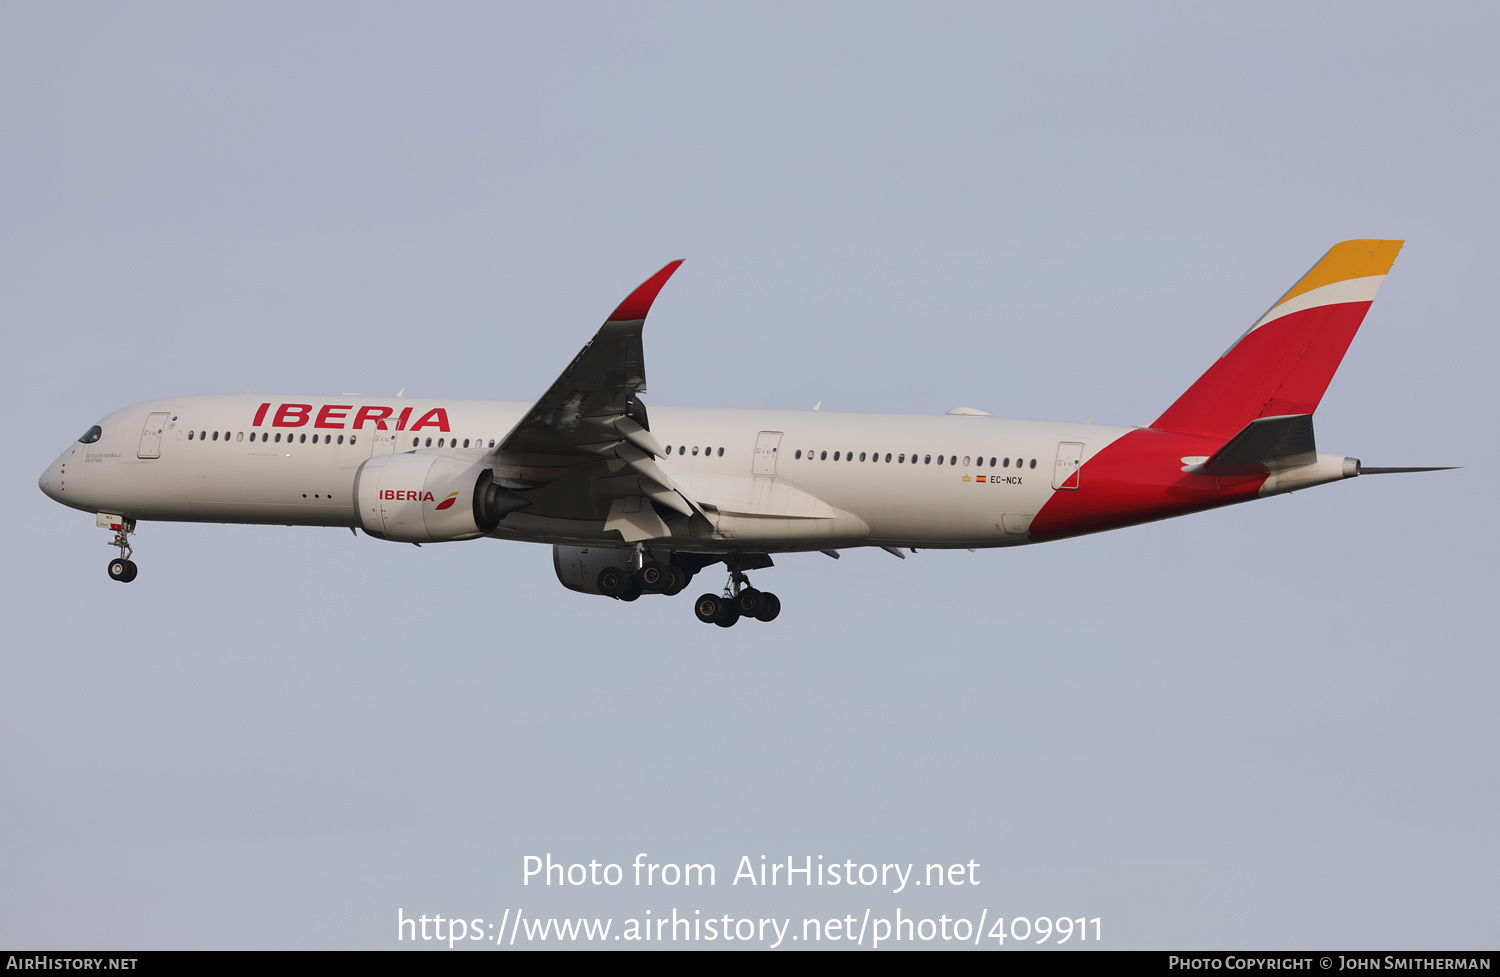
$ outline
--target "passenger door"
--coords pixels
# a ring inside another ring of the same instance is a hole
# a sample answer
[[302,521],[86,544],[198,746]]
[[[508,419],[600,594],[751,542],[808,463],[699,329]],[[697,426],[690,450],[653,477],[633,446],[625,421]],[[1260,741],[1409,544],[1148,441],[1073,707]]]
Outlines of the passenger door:
[[1079,486],[1079,469],[1084,445],[1080,443],[1059,443],[1055,462],[1052,486],[1054,490],[1077,490]]
[[755,448],[752,469],[752,474],[756,476],[776,476],[776,458],[783,432],[759,432]]
[[154,412],[149,414],[144,425],[138,449],[138,458],[145,459],[156,459],[160,457],[160,450],[162,438],[170,414],[166,412]]

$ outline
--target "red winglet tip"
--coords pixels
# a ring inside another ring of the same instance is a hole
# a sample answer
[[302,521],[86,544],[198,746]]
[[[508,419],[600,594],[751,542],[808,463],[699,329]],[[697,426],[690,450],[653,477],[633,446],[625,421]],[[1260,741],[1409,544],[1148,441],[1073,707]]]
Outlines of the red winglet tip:
[[631,293],[608,318],[606,322],[619,322],[645,319],[655,299],[668,280],[685,259],[679,259],[670,262]]

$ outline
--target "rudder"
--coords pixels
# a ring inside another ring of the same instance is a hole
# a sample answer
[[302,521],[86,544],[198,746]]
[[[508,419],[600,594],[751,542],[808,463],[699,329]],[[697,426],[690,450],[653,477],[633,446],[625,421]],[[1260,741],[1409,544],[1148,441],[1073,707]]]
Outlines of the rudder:
[[1313,414],[1404,241],[1356,240],[1336,244],[1150,426],[1157,429],[1229,439],[1258,417]]

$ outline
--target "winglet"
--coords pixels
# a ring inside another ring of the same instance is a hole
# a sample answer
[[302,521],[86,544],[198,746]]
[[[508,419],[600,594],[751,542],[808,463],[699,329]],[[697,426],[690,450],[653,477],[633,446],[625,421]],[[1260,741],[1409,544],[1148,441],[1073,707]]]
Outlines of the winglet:
[[640,321],[645,319],[655,299],[668,280],[683,262],[682,258],[669,263],[634,290],[616,309],[605,322],[617,322]]

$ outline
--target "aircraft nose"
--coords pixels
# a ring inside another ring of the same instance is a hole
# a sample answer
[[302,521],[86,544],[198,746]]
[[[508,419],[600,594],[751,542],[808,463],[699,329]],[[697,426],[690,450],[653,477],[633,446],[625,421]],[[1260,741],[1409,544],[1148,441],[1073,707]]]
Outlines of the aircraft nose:
[[42,492],[55,501],[67,503],[68,468],[73,459],[74,452],[71,448],[57,458],[41,475],[38,484]]

